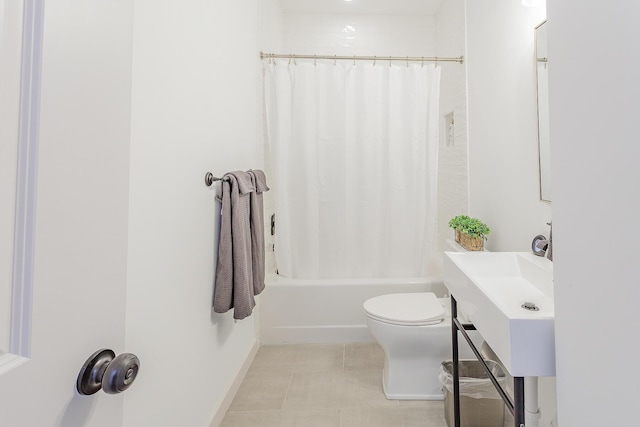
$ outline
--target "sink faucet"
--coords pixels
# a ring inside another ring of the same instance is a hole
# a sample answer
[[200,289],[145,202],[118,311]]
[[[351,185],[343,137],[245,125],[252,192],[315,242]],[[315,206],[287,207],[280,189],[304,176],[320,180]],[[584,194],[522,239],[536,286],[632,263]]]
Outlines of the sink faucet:
[[[548,239],[543,235],[538,235],[533,239],[531,247],[534,255],[540,256],[541,257],[545,256],[551,261],[553,261],[552,244],[552,232],[550,227],[550,235]],[[546,224],[551,227],[552,223],[550,222]]]
[[546,258],[553,262],[552,240],[552,222],[550,221],[551,222],[547,223],[550,227],[550,232],[548,241],[548,245],[546,251]]

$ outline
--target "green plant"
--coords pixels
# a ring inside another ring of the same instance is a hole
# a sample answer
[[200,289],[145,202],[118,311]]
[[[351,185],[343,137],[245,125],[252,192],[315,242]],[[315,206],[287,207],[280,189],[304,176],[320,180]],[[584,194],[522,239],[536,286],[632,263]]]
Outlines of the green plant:
[[466,234],[472,237],[477,237],[486,240],[486,235],[490,233],[490,229],[488,226],[478,219],[474,218],[464,215],[460,215],[451,219],[448,224],[450,228]]

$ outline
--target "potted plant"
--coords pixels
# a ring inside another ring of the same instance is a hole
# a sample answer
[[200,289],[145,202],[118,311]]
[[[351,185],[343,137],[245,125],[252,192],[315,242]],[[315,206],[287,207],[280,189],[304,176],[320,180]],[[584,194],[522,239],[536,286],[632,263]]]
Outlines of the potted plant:
[[486,241],[486,235],[489,234],[490,230],[488,226],[478,219],[464,215],[460,215],[453,218],[449,221],[448,225],[456,231],[456,242],[463,246],[465,249],[473,251],[478,251],[483,250],[484,239]]

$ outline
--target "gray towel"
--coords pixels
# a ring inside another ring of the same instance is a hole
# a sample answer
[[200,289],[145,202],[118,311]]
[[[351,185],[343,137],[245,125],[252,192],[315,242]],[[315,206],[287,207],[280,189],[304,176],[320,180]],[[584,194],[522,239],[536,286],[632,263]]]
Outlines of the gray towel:
[[221,187],[221,193],[218,197],[222,204],[222,215],[213,307],[215,312],[222,313],[234,308],[233,318],[242,319],[250,315],[255,305],[253,285],[250,221],[250,196],[255,190],[250,177],[245,171],[235,171],[224,175]]
[[263,171],[259,170],[250,170],[248,173],[257,191],[250,193],[250,212],[251,234],[253,286],[254,295],[258,295],[264,290],[265,284],[265,254],[263,196],[262,193],[269,190],[266,183],[266,177]]

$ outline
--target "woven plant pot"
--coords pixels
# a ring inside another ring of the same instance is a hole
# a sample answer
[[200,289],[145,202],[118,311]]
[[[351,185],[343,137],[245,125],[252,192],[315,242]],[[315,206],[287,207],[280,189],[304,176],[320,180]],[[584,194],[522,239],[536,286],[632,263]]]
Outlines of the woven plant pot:
[[456,236],[456,242],[458,243],[466,249],[470,251],[483,251],[483,246],[484,240],[479,237],[472,237],[466,234],[459,231],[460,230],[455,230]]

